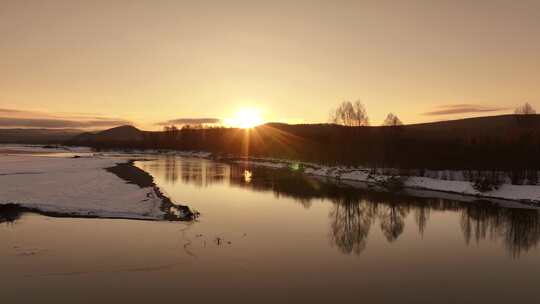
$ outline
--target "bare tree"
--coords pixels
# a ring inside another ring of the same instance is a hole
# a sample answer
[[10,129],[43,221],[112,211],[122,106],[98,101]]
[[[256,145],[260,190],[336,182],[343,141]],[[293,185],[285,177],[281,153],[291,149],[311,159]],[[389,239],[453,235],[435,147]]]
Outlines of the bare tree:
[[363,104],[359,100],[353,103],[349,101],[344,101],[339,105],[337,109],[333,110],[330,115],[330,122],[342,125],[349,126],[369,126],[369,119],[367,113]]
[[164,126],[164,132],[165,132],[169,135],[176,135],[178,131],[178,129],[175,125],[171,125],[169,126]]
[[169,125],[171,126],[164,126],[164,133],[167,145],[173,145],[176,140],[178,137],[179,133],[179,129],[174,125]]
[[163,128],[164,132],[172,132],[170,133],[177,131],[178,129],[175,125],[171,125],[169,126],[164,126]]
[[536,111],[529,103],[525,103],[525,104],[517,108],[516,109],[514,113],[520,115],[529,115],[536,114]]
[[403,125],[402,121],[395,115],[393,113],[389,113],[383,123],[384,126],[399,126]]

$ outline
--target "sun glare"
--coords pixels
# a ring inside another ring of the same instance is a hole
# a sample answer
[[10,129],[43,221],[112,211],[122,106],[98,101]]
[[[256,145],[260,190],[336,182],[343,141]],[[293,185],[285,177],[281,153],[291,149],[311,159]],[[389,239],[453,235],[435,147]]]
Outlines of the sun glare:
[[248,128],[252,128],[264,123],[260,111],[256,109],[248,108],[244,108],[237,111],[234,117],[225,120],[225,124],[232,127],[243,128],[247,129]]

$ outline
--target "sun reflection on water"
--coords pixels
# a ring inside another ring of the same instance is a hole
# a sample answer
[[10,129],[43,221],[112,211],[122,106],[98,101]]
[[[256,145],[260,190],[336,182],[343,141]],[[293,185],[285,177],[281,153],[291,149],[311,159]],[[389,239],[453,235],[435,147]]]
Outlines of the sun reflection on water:
[[250,183],[252,179],[253,174],[252,171],[248,170],[244,170],[243,175],[245,184],[246,183]]

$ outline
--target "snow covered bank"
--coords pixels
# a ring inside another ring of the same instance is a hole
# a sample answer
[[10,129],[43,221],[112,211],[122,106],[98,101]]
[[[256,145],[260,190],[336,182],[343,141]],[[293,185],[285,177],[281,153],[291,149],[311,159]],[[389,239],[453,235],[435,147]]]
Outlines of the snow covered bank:
[[101,158],[94,157],[72,158],[46,157],[22,155],[0,156],[0,204],[15,204],[25,208],[47,213],[78,216],[156,220],[167,218],[167,213],[163,206],[163,197],[156,187],[143,187],[126,181],[114,174],[105,170],[120,163],[125,163],[127,159]]
[[159,150],[149,149],[145,150],[133,149],[127,149],[123,150],[115,149],[107,149],[100,152],[96,152],[95,155],[112,156],[116,156],[127,157],[125,156],[133,157],[156,156],[179,156],[183,157],[206,158],[211,158],[212,153],[208,152],[198,151],[187,151],[165,150]]
[[[404,177],[404,187],[412,189],[427,190],[444,192],[477,197],[518,201],[527,203],[540,204],[540,186],[536,185],[515,185],[504,183],[496,190],[481,192],[473,188],[472,182],[460,180],[447,180],[428,177],[421,177],[411,176],[409,177]],[[339,167],[339,166],[334,167],[274,160],[270,159],[257,159],[255,160],[235,160],[236,163],[273,168],[289,168],[292,170],[302,170],[306,174],[324,177],[375,184],[380,184],[395,176],[379,174],[373,174],[373,170],[364,168]]]
[[90,153],[92,152],[91,148],[85,147],[71,147],[56,145],[34,145],[12,144],[0,144],[0,150],[3,154],[27,152],[26,153],[38,154],[57,153],[68,153],[66,152],[75,153]]

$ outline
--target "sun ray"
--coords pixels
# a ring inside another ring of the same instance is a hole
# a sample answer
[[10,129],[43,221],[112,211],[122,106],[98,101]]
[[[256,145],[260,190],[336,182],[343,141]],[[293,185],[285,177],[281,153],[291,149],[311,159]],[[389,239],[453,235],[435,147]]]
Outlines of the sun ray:
[[247,129],[255,127],[264,123],[264,121],[261,115],[261,111],[257,109],[253,108],[242,108],[235,113],[234,117],[224,119],[224,123],[226,126],[240,128]]

